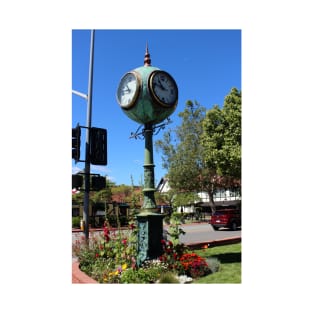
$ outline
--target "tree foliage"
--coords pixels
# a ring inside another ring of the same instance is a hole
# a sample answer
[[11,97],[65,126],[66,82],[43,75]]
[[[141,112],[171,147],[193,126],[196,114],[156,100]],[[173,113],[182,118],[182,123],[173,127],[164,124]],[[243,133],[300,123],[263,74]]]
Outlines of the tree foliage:
[[210,201],[214,207],[213,195],[218,187],[231,187],[235,179],[240,179],[241,171],[241,93],[236,88],[232,88],[230,94],[225,97],[224,106],[221,108],[215,104],[212,109],[207,110],[197,102],[187,101],[185,107],[184,111],[180,112],[181,124],[174,129],[169,129],[163,136],[163,140],[156,141],[156,149],[162,151],[162,155],[163,167],[168,170],[168,175],[170,187],[178,193],[184,192],[188,193],[192,192],[207,191]]
[[203,130],[200,143],[204,150],[204,156],[206,167],[214,169],[219,177],[223,177],[223,183],[230,185],[235,179],[239,180],[241,176],[241,93],[236,88],[232,88],[230,94],[225,97],[224,105],[222,109],[215,105],[211,110],[207,111],[206,116],[202,124]]
[[198,102],[187,101],[185,107],[184,111],[180,112],[178,116],[182,119],[182,123],[173,130],[169,129],[163,136],[163,140],[156,141],[156,146],[158,150],[162,150],[163,167],[167,169],[170,186],[182,197],[181,193],[184,192],[189,195],[192,192],[196,192],[202,189],[201,182],[201,173],[204,165],[203,152],[202,148],[199,144],[202,132],[201,124],[205,116],[205,108],[201,106]]

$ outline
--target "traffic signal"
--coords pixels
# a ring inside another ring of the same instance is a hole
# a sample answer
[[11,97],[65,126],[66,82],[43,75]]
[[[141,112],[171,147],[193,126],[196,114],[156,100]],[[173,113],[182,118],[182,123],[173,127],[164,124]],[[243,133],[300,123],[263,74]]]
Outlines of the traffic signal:
[[72,175],[72,188],[81,188],[83,185],[83,176],[79,175]]
[[72,128],[72,159],[75,159],[75,162],[78,162],[80,158],[80,153],[81,135],[81,129],[78,123],[76,127],[77,128]]
[[107,165],[107,131],[108,130],[99,128],[93,127],[91,128],[90,129],[90,163],[94,165]]
[[98,176],[92,176],[91,179],[92,183],[91,186],[92,184],[92,189],[95,191],[100,191],[102,189],[106,188],[106,177]]

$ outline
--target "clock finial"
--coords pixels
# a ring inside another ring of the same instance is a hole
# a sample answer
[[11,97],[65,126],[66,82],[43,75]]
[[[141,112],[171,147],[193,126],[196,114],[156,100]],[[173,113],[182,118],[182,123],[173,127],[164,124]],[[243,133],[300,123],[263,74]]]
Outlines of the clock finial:
[[146,49],[144,61],[144,66],[151,66],[151,61],[149,52],[148,47],[148,43],[146,43]]

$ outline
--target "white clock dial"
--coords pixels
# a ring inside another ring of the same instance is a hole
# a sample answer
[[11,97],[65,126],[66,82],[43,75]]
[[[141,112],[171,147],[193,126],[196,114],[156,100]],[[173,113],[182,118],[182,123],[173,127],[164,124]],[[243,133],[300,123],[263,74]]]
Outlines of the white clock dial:
[[140,80],[138,76],[135,72],[129,72],[124,75],[121,80],[117,91],[117,98],[118,102],[122,108],[127,109],[128,109],[135,105],[136,100],[138,96],[140,88]]
[[178,96],[178,91],[176,83],[172,77],[167,73],[163,71],[157,71],[153,72],[150,78],[150,82],[149,87],[152,95],[157,101],[159,103],[164,106],[169,107],[173,106],[177,104]]

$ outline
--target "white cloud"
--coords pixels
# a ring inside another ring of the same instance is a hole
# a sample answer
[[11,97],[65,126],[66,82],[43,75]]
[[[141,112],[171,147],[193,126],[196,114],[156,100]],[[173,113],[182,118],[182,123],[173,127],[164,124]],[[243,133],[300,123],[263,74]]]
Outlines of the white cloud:
[[[111,172],[111,170],[110,170],[106,167],[94,165],[91,165],[90,170],[91,173],[97,174],[104,175]],[[76,174],[81,171],[84,171],[84,167],[73,166],[72,169],[72,174]]]
[[91,165],[91,172],[93,173],[106,174],[111,172],[112,171],[107,168],[107,167],[96,165]]
[[77,174],[79,172],[85,170],[82,168],[80,168],[76,166],[74,167],[72,167],[72,174]]

